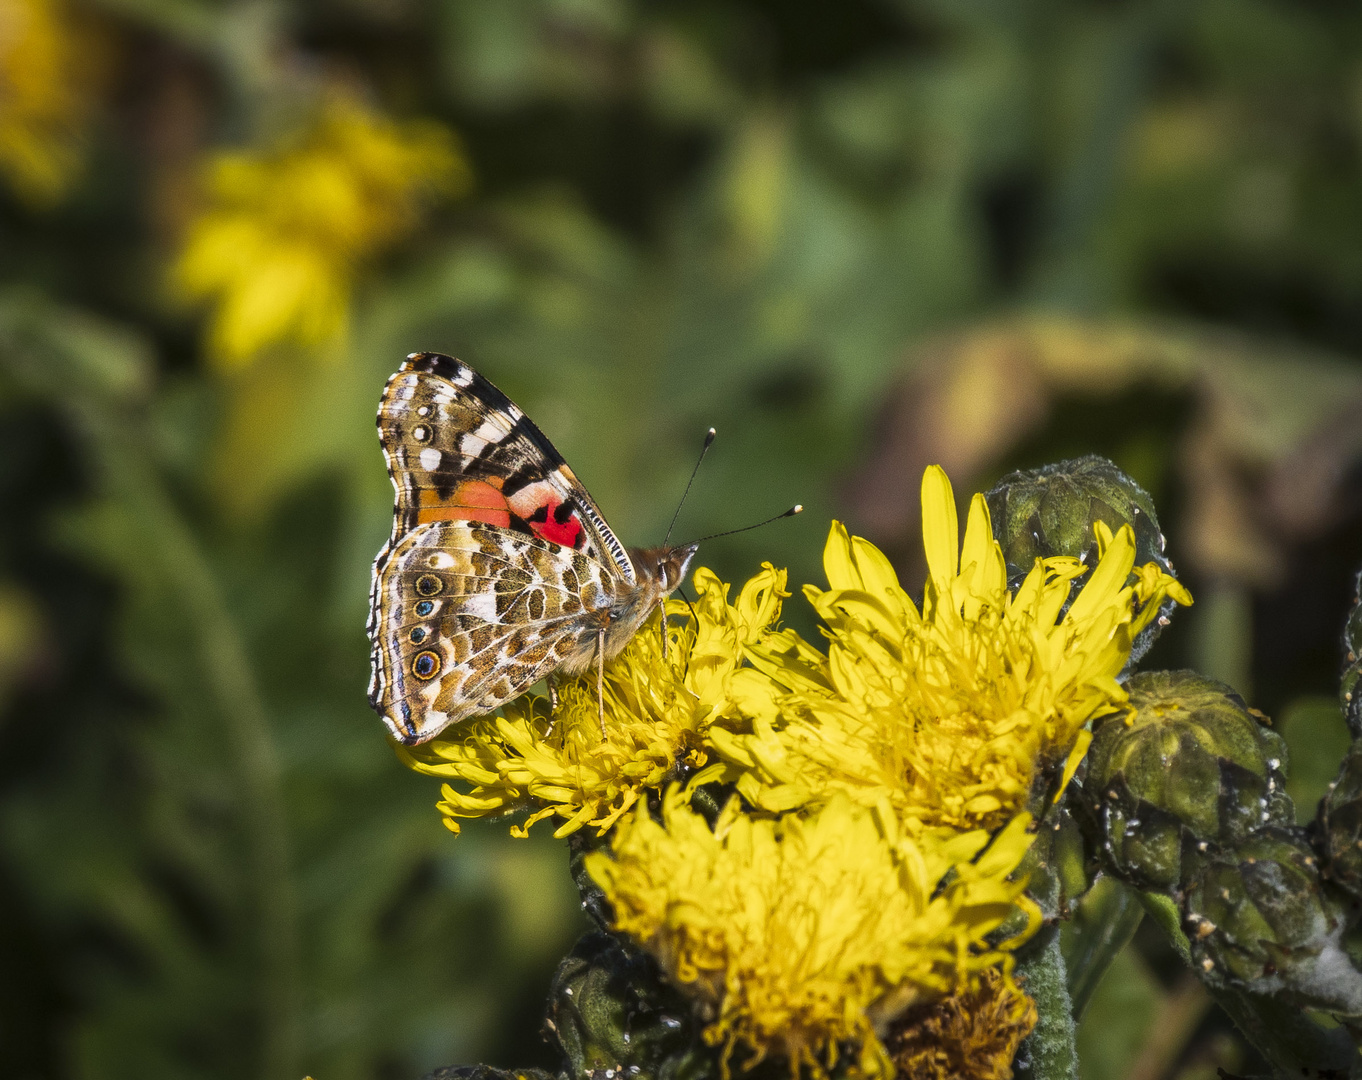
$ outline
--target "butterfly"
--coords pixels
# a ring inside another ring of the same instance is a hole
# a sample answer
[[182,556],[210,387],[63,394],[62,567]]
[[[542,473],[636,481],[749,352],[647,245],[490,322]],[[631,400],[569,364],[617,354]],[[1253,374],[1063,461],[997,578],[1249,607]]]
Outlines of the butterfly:
[[393,531],[373,564],[368,631],[373,651],[369,700],[396,739],[407,745],[421,744],[461,720],[493,711],[550,675],[572,676],[603,668],[682,581],[698,544],[625,549],[607,525],[596,504],[553,445],[515,404],[464,362],[435,352],[410,355],[384,387],[377,420],[380,441],[395,492]]

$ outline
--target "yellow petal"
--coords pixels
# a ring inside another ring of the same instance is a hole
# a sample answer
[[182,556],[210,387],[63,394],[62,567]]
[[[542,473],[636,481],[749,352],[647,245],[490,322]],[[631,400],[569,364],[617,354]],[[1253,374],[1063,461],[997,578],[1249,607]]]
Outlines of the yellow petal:
[[930,578],[940,593],[945,594],[958,571],[959,537],[956,507],[949,479],[942,467],[933,465],[924,472],[921,489],[922,527],[925,554]]

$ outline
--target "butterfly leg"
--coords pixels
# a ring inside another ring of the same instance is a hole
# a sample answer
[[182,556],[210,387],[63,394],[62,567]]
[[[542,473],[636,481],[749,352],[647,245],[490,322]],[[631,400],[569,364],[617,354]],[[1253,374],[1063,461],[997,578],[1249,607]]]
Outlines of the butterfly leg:
[[668,627],[666,606],[666,601],[664,597],[659,603],[659,609],[661,613],[661,636],[662,658],[665,662],[668,658]]
[[603,694],[603,681],[605,634],[603,629],[598,635],[597,662],[598,716],[602,740],[606,740],[606,731],[604,723]]
[[553,732],[556,722],[556,715],[559,702],[556,683],[552,673],[544,679],[550,702],[550,710],[549,723],[544,733],[545,738],[549,737]]

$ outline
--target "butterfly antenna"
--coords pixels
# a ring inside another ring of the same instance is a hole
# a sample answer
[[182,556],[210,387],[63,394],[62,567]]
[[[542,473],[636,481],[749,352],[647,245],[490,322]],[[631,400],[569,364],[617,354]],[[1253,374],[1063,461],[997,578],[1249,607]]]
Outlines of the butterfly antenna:
[[760,522],[740,528],[729,530],[702,537],[689,543],[696,544],[718,538],[729,536],[759,528],[781,519],[795,516],[803,511],[803,505],[797,504],[786,511]]
[[662,545],[666,546],[684,503],[688,495],[702,461],[716,437],[716,431],[712,426],[707,433],[701,451],[670,524]]

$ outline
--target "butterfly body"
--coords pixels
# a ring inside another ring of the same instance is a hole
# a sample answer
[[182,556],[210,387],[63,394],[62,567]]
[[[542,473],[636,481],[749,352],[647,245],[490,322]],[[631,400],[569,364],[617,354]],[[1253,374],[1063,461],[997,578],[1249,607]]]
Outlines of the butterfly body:
[[380,439],[396,493],[392,534],[374,562],[369,623],[373,668],[368,697],[395,737],[408,745],[423,742],[460,720],[492,711],[551,674],[578,675],[616,656],[651,613],[681,582],[696,545],[626,550],[608,527],[592,499],[552,445],[519,408],[464,363],[439,354],[413,354],[385,386],[378,417]]

